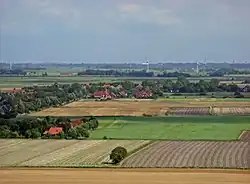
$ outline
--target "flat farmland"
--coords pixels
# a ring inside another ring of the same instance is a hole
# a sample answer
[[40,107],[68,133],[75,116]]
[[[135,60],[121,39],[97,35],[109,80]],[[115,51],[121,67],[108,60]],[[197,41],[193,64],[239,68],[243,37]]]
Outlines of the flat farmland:
[[244,131],[239,138],[241,141],[245,141],[250,143],[250,130],[246,130],[248,131]]
[[214,170],[205,170],[163,169],[94,169],[30,169],[24,168],[26,169],[1,169],[0,172],[1,184],[42,184],[46,183],[61,184],[70,184],[68,183],[81,184],[85,183],[92,184],[117,184],[115,183],[124,184],[151,184],[155,183],[178,184],[229,184],[248,184],[250,179],[250,171],[242,171]]
[[222,107],[224,108],[220,107],[216,107],[214,108],[213,109],[213,113],[217,115],[250,115],[250,108],[248,107],[243,107],[245,108],[239,107]]
[[154,143],[150,146],[136,153],[124,160],[122,167],[148,168],[152,167],[153,168],[239,168],[243,169],[250,168],[249,157],[250,159],[250,150],[249,146],[247,142],[241,142],[235,141],[231,142],[215,141],[205,142],[207,141],[160,141]]
[[[203,100],[185,100],[179,99],[177,100],[140,100],[136,101],[131,100],[103,101],[98,102],[96,101],[82,101],[74,102],[58,108],[50,108],[37,112],[30,114],[32,116],[87,116],[91,115],[96,116],[141,116],[146,114],[149,115],[164,115],[168,112],[170,108],[180,109],[182,111],[194,112],[197,111],[197,108],[205,108],[199,113],[207,113],[206,109],[212,106],[212,107],[229,108],[227,107],[239,108],[239,109],[243,108],[250,107],[250,102],[238,101],[225,101]],[[185,109],[190,108],[187,110]]]
[[100,165],[104,162],[108,162],[111,150],[118,146],[122,146],[127,148],[128,152],[148,144],[151,141],[141,140],[113,140],[109,141],[105,140],[85,140],[87,141],[79,140],[17,140],[19,139],[13,140],[0,140],[0,167],[17,166],[61,166],[70,167],[75,166]]
[[105,136],[111,139],[151,139],[156,140],[160,139],[177,140],[235,140],[239,137],[243,130],[247,130],[250,129],[249,116],[198,116],[176,117],[168,116],[170,117],[99,117],[99,126],[97,130],[91,132],[90,137],[92,139],[101,139]]

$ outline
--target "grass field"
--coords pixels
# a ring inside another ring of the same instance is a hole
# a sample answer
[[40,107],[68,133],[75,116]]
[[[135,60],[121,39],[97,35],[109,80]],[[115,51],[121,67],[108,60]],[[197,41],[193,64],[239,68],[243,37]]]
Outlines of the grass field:
[[102,139],[105,135],[109,138],[118,139],[158,139],[181,140],[236,140],[239,136],[243,130],[250,129],[249,116],[239,117],[241,116],[231,116],[227,117],[213,116],[206,116],[202,117],[137,117],[113,117],[99,118],[100,125],[98,129],[91,133],[91,139]]

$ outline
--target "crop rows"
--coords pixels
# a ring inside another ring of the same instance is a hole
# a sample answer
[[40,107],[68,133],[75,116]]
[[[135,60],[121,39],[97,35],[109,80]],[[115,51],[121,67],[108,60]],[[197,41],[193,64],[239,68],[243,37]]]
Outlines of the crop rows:
[[169,110],[169,113],[173,115],[209,115],[209,108],[205,108],[199,107],[200,108],[196,107],[198,108],[190,107],[192,108],[173,108]]
[[247,142],[227,142],[213,141],[209,142],[205,141],[159,141],[147,148],[138,152],[124,160],[121,167],[129,167],[156,168],[250,168],[249,157],[250,159],[249,150],[249,146]]
[[133,141],[135,140],[93,140],[89,141],[77,140],[0,140],[0,166],[75,166],[100,164],[103,162],[109,162],[109,155],[112,149],[113,149],[117,146],[122,146],[126,147],[128,151],[132,151],[150,142],[149,141],[139,140]]
[[248,107],[223,107],[224,108],[220,107],[214,107],[213,109],[213,113],[217,115],[250,115],[250,108]]
[[[249,130],[247,131],[246,131],[241,135],[240,140],[243,141],[250,142],[250,130]],[[249,157],[250,157],[250,156],[249,155]]]

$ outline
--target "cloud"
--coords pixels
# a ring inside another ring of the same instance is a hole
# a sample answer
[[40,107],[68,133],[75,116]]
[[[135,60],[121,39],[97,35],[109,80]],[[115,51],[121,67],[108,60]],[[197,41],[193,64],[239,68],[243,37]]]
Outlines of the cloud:
[[133,21],[138,21],[138,22],[154,24],[165,26],[182,23],[181,22],[181,21],[171,10],[164,8],[160,8],[152,6],[135,4],[123,4],[118,6],[118,16],[124,20]]

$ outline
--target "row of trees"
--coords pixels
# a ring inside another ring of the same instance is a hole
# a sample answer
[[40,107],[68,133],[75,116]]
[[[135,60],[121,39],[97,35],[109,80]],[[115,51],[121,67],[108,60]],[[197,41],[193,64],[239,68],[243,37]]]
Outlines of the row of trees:
[[[99,122],[98,121],[95,117],[85,118],[82,119],[83,122],[84,123],[78,126],[72,127],[71,122],[68,118],[60,117],[61,118],[50,117],[48,116],[44,118],[36,118],[14,119],[0,119],[0,138],[30,138],[34,139],[42,137],[43,138],[56,138],[79,139],[85,139],[89,137],[91,131],[95,130],[99,126]],[[42,134],[51,127],[55,127],[54,126],[62,127],[64,129],[63,130],[60,134],[56,136],[51,136],[48,132],[47,136]]]
[[148,72],[145,70],[138,70],[126,71],[108,70],[94,70],[88,69],[84,71],[78,73],[79,76],[90,75],[107,76],[125,77],[178,77],[182,76],[186,77],[190,77],[192,76],[186,73],[178,72],[168,72],[170,73],[165,72],[162,74],[158,74],[154,72]]

